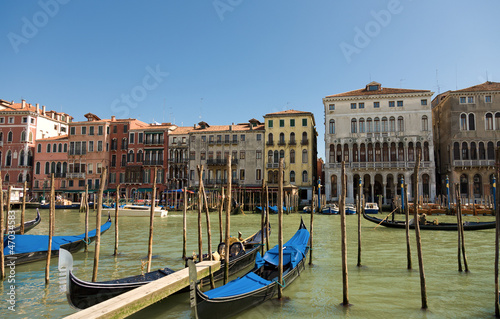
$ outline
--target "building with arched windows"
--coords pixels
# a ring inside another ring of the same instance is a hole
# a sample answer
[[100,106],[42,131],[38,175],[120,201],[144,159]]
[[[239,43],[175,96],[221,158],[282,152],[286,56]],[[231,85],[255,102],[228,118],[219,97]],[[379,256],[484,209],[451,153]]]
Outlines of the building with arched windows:
[[423,90],[387,88],[376,82],[370,82],[365,88],[328,96],[323,99],[326,129],[325,134],[325,194],[328,201],[337,201],[340,195],[341,171],[341,162],[345,162],[347,181],[346,202],[354,202],[358,192],[359,181],[362,181],[362,191],[367,201],[378,201],[378,196],[383,196],[383,204],[391,204],[395,194],[400,194],[399,181],[403,178],[408,187],[411,200],[415,192],[412,187],[413,173],[417,154],[420,154],[421,162],[418,181],[419,194],[435,199],[435,174],[433,136],[429,122],[431,118],[430,100],[434,92]]
[[450,194],[455,194],[455,189],[458,184],[461,196],[479,201],[486,196],[491,195],[495,161],[495,149],[500,146],[500,83],[489,81],[481,84],[460,90],[444,92],[435,97],[432,102],[432,108],[434,139],[436,147],[436,160],[438,168],[437,186],[441,194],[446,194],[446,176],[450,182]]

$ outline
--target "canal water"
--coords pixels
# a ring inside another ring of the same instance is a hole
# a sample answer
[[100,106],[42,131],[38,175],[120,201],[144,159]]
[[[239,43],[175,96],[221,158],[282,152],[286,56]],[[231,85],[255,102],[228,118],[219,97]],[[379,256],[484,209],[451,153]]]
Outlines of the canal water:
[[[407,270],[405,230],[384,228],[362,219],[362,267],[357,267],[357,216],[347,216],[348,271],[350,308],[341,306],[343,295],[342,289],[340,216],[314,215],[314,237],[313,266],[308,265],[300,277],[284,290],[285,298],[281,301],[274,299],[241,314],[239,318],[484,318],[494,317],[494,230],[465,232],[466,248],[470,273],[459,273],[457,262],[457,236],[456,232],[434,231],[422,231],[423,258],[427,285],[428,311],[421,310],[420,283],[414,230],[410,234],[411,238],[413,270]],[[60,318],[75,312],[68,304],[59,276],[56,259],[51,262],[50,284],[45,288],[45,261],[17,266],[15,270],[15,312],[9,310],[7,301],[11,283],[3,281],[0,318]],[[114,225],[102,237],[98,277],[100,281],[140,274],[141,270],[141,260],[147,260],[149,225],[149,218],[121,217],[119,224],[120,228],[119,257],[112,256],[114,248]],[[154,219],[153,269],[167,266],[173,269],[182,269],[182,212],[169,212],[168,217]],[[135,314],[132,318],[189,318],[193,316],[189,304],[189,294],[181,294],[170,297]],[[55,235],[74,235],[84,233],[84,215],[76,210],[57,210]],[[260,214],[231,215],[231,233],[235,236],[240,230],[245,238],[260,227]],[[94,252],[94,245],[86,252],[81,251],[74,254],[74,274],[84,280],[91,280]],[[310,216],[301,214],[284,215],[284,241],[288,240],[296,231],[302,217],[309,228]],[[197,250],[197,213],[188,211],[188,254]],[[213,237],[213,250],[219,242],[218,214],[214,212],[210,214]],[[42,210],[42,223],[29,234],[48,234],[48,210]],[[277,215],[271,215],[271,245],[277,244]],[[439,221],[455,221],[453,216],[438,216]],[[35,210],[28,210],[26,220],[33,219],[36,214]],[[91,225],[95,227],[95,213],[91,213]],[[464,216],[465,220],[477,220],[477,216]],[[481,220],[493,220],[493,217],[480,217]],[[203,247],[206,251],[207,244],[205,236]]]

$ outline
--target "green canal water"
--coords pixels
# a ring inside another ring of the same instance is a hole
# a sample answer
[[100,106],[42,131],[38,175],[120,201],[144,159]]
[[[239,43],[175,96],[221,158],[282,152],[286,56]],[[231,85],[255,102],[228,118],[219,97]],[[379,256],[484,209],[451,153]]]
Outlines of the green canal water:
[[[340,216],[314,215],[314,240],[313,263],[284,292],[285,298],[281,301],[274,299],[239,315],[239,318],[484,318],[494,317],[494,230],[484,230],[465,233],[467,255],[470,273],[459,273],[457,263],[457,236],[456,232],[422,231],[423,256],[427,287],[428,311],[421,311],[420,283],[414,230],[411,234],[413,270],[407,270],[405,235],[404,230],[390,229],[362,220],[362,267],[357,267],[357,216],[347,216],[348,271],[350,308],[341,306],[343,295],[342,286],[340,226]],[[8,310],[8,294],[11,283],[3,282],[0,318],[60,318],[76,312],[67,302],[64,290],[60,285],[56,259],[51,262],[50,285],[45,288],[44,277],[45,261],[16,266],[15,273],[16,312]],[[141,259],[146,260],[149,229],[149,218],[123,217],[120,221],[119,257],[112,256],[114,247],[114,226],[102,236],[98,280],[106,280],[139,274],[141,270]],[[154,222],[154,256],[152,269],[168,266],[174,269],[182,269],[182,212],[169,212],[168,218],[156,218]],[[170,297],[135,314],[132,318],[189,318],[193,316],[189,304],[189,293]],[[79,234],[84,232],[84,215],[75,210],[57,211],[55,235]],[[245,238],[260,227],[260,215],[248,213],[231,217],[231,232],[234,236],[240,230]],[[93,266],[94,248],[92,245],[87,253],[82,251],[74,254],[74,273],[81,279],[90,280]],[[302,217],[309,227],[310,215],[292,214],[284,216],[284,237],[285,241],[294,234]],[[188,253],[197,250],[197,213],[188,212]],[[48,210],[42,210],[42,223],[29,234],[48,234]],[[211,213],[211,219],[214,250],[219,240],[217,213]],[[271,215],[272,245],[277,243],[277,215]],[[455,221],[453,216],[439,216],[439,221]],[[27,220],[35,217],[35,210],[27,210]],[[91,216],[91,225],[95,226],[95,212]],[[476,217],[466,216],[465,220],[476,220]],[[493,220],[493,217],[479,217],[483,220]],[[204,237],[204,250],[208,246]]]

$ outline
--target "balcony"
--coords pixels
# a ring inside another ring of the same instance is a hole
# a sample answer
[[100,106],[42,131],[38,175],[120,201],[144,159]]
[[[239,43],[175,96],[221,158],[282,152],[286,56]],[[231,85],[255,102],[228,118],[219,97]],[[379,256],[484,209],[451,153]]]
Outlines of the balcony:
[[189,160],[187,159],[181,159],[169,158],[168,161],[168,163],[173,164],[183,164],[188,163]]
[[85,173],[67,173],[67,178],[70,179],[85,179]]
[[80,149],[78,150],[71,150],[69,151],[69,155],[85,155],[86,153],[86,149]]
[[286,144],[287,143],[283,140],[279,140],[281,141],[278,141],[277,145],[280,146],[285,146]]
[[162,138],[155,138],[151,139],[147,139],[144,141],[144,145],[146,146],[159,145],[163,145],[164,143],[164,139]]
[[301,141],[301,145],[308,145],[309,144],[309,140],[307,139],[302,139]]
[[[273,168],[278,169],[279,167],[279,163],[267,163],[266,166],[268,168]],[[283,168],[287,167],[286,166],[286,165],[284,162]]]
[[233,138],[232,143],[233,145],[237,145],[238,144],[238,140],[234,140]]
[[[407,170],[410,169],[414,169],[415,162],[411,161],[412,162],[400,161],[395,161],[391,162],[346,162],[344,167],[354,170],[362,170],[385,169],[403,169]],[[333,169],[341,169],[341,163],[329,163],[326,167]],[[421,168],[427,168],[431,167],[432,161],[423,161],[419,163]]]
[[295,146],[296,145],[296,141],[294,140],[290,140],[288,144],[291,146]]
[[494,167],[495,165],[495,160],[453,160],[453,166],[456,167],[466,167],[470,168],[475,167]]
[[272,141],[267,141],[266,144],[268,146],[274,146],[274,142]]
[[[227,183],[227,179],[207,179],[203,182],[208,186],[209,184],[210,186],[221,185],[226,185]],[[239,180],[237,179],[232,179],[231,181],[232,185],[238,184],[239,182]]]
[[153,160],[144,160],[143,163],[144,165],[149,166],[162,166],[164,162],[162,159],[157,159]]
[[[228,162],[227,159],[208,159],[206,163],[207,163],[208,166],[226,166]],[[232,159],[231,161],[231,165],[237,165],[238,163],[238,159]]]

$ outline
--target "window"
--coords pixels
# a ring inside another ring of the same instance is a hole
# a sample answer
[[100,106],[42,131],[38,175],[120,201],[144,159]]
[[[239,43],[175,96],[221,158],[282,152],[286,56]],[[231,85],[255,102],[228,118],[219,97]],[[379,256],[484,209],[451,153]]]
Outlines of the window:
[[262,174],[261,169],[256,169],[256,180],[261,180],[262,178]]
[[237,143],[238,139],[237,140],[237,136],[235,133],[233,136],[232,134],[232,139],[233,143]]
[[279,125],[280,127],[284,127],[285,126],[284,123],[285,121],[282,119],[279,120]]
[[302,152],[302,163],[308,163],[308,151],[304,149]]
[[423,117],[422,115],[422,131],[428,131],[428,118],[425,114]]
[[290,183],[295,183],[295,173],[294,171],[290,171]]
[[380,102],[373,102],[373,107],[375,108],[379,108],[380,106]]
[[256,159],[262,159],[262,151],[260,150],[256,150]]
[[11,124],[15,123],[14,122],[14,117],[9,117],[8,119],[8,123]]
[[40,174],[41,167],[40,162],[37,162],[35,166],[35,174]]
[[81,128],[81,133],[82,135],[86,135],[87,133],[87,127],[83,126]]
[[500,112],[496,112],[495,115],[494,129],[496,130],[500,130]]
[[329,110],[333,111],[334,109],[335,111],[335,104],[329,104]]
[[65,152],[66,154],[67,150],[67,145],[66,142],[63,146],[63,152]]
[[357,121],[356,119],[352,119],[351,122],[351,133],[356,133],[357,131]]
[[470,113],[468,116],[469,124],[468,122],[469,126],[468,129],[473,131],[474,129],[475,131],[475,117],[473,113]]
[[238,178],[242,181],[245,180],[245,171],[244,169],[240,169],[240,178]]
[[465,104],[466,102],[466,97],[461,97],[459,98],[460,104]]
[[268,120],[268,127],[271,128],[273,127],[273,120]]
[[89,129],[89,135],[94,135],[94,126],[90,126]]
[[467,115],[462,113],[460,116],[460,129],[463,130],[467,130]]
[[469,98],[468,96],[467,102],[470,104],[474,103],[474,98],[475,97],[471,96]]
[[295,127],[295,119],[290,119],[290,127]]
[[388,104],[389,102],[388,106],[391,107],[395,107],[395,102],[393,101],[389,101]]
[[87,166],[88,175],[89,174],[93,174],[93,164],[91,163],[90,162]]
[[256,136],[256,140],[259,141],[261,141],[262,137],[261,134],[257,134]]
[[240,159],[245,159],[245,151],[240,151]]
[[52,152],[55,153],[57,152],[57,144],[54,143],[52,147]]
[[308,173],[305,169],[302,173],[302,181],[303,183],[307,183],[308,181]]
[[379,85],[369,85],[368,87],[368,91],[374,91],[379,90]]
[[335,134],[335,120],[331,119],[329,122],[329,134]]
[[123,127],[123,133],[127,133],[128,131],[128,126],[126,123]]
[[130,144],[134,144],[135,134],[136,133],[130,133],[129,136],[129,142]]
[[200,154],[200,160],[206,160],[206,152],[205,151],[201,151]]
[[58,152],[61,153],[62,153],[62,143],[59,143],[58,146]]
[[307,119],[305,118],[303,119],[302,120],[302,126],[305,127],[307,126]]
[[110,173],[109,179],[109,183],[113,184],[116,183],[116,173]]
[[372,120],[371,118],[367,118],[366,125],[367,133],[371,133],[372,131]]
[[51,151],[51,145],[49,144],[47,144],[46,151],[48,153],[52,152]]
[[190,151],[189,158],[191,160],[195,160],[196,158],[196,152],[194,151]]
[[6,123],[5,122],[5,118],[1,117],[0,120],[0,124]]
[[380,132],[380,120],[377,116],[374,120],[374,131],[376,132]]
[[397,101],[397,106],[399,107],[403,107],[403,101]]
[[113,133],[117,133],[117,127],[119,126],[115,125],[113,127]]
[[76,133],[76,128],[74,127],[70,127],[70,135],[75,135]]
[[290,163],[293,164],[295,163],[295,150],[291,149],[293,150],[290,150]]
[[39,144],[37,146],[37,153],[41,153],[42,151],[42,146],[43,145]]
[[88,152],[93,152],[94,150],[94,141],[89,141]]
[[489,96],[485,96],[485,103],[491,103],[492,99],[491,101],[491,95],[487,95]]
[[362,102],[358,104],[359,108],[360,109],[364,109],[365,105],[365,104],[366,103]]
[[138,143],[143,143],[143,133],[141,132],[139,133],[138,134]]
[[404,130],[404,119],[401,115],[399,118],[398,116],[398,130],[399,132],[403,132]]
[[102,152],[103,150],[103,143],[102,141],[98,141],[98,145],[97,150],[98,152]]
[[421,101],[421,105],[424,106],[428,105],[427,104],[427,99],[422,99]]
[[389,122],[389,128],[390,132],[394,132],[395,130],[395,119],[394,117],[390,117]]
[[351,103],[351,109],[356,109],[356,103]]
[[103,135],[103,126],[98,126],[98,135]]

